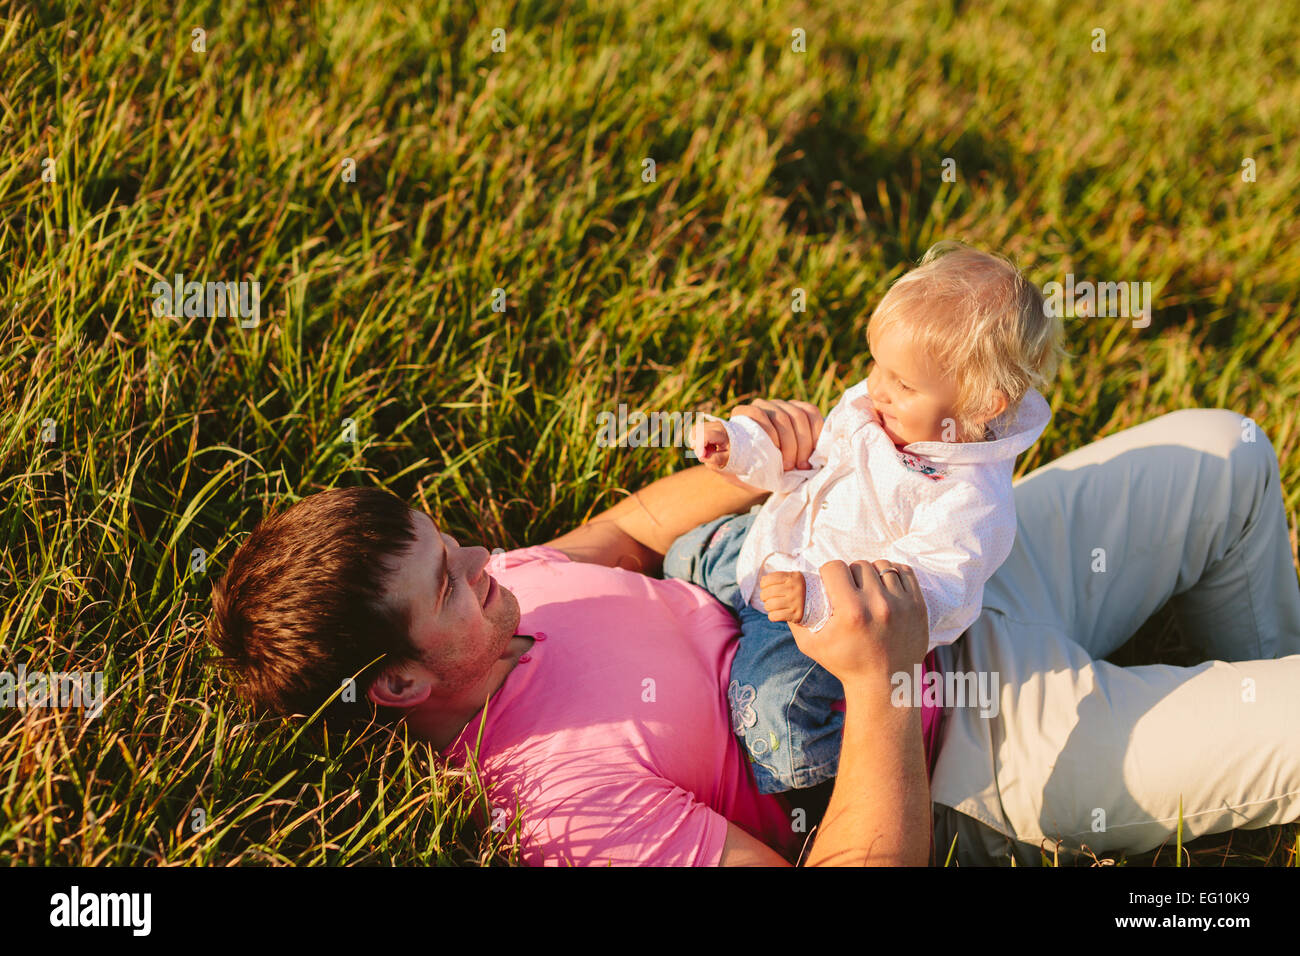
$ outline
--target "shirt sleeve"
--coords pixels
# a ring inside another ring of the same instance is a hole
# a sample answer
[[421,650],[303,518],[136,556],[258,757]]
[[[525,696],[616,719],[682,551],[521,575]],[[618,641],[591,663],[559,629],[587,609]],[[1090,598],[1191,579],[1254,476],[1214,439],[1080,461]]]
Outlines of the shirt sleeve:
[[720,861],[729,825],[727,819],[672,782],[656,776],[627,774],[583,789],[533,813],[523,812],[523,856],[530,865],[627,866],[714,866]]
[[928,611],[930,636],[929,649],[955,641],[976,620],[981,610],[984,584],[1011,553],[1016,531],[1014,501],[1008,495],[1005,501],[970,482],[963,482],[917,508],[908,533],[884,549],[887,560],[911,566],[917,575]]
[[[698,417],[722,423],[727,431],[730,445],[727,464],[722,470],[748,485],[771,492],[788,493],[818,472],[821,463],[811,462],[813,468],[784,471],[782,457],[776,446],[757,422],[745,416],[725,420],[701,413]],[[696,449],[697,456],[701,449]]]
[[829,598],[826,594],[819,574],[802,572],[805,587],[804,602],[804,612],[801,624],[813,632],[819,632],[829,620],[831,612]]

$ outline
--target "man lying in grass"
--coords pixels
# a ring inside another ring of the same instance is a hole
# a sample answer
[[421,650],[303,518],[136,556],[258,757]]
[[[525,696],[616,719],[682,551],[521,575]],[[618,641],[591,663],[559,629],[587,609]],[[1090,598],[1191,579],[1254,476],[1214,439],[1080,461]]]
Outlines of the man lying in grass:
[[[1040,845],[1140,853],[1170,839],[1182,817],[1185,837],[1290,822],[1300,816],[1300,592],[1290,552],[1276,456],[1252,422],[1225,410],[1182,410],[1095,442],[1031,473],[1015,486],[1018,531],[1012,553],[985,586],[982,614],[961,639],[934,652],[942,675],[992,675],[999,689],[996,711],[946,699],[933,775],[927,780],[919,706],[893,706],[898,675],[912,675],[927,647],[925,608],[912,572],[891,562],[829,564],[820,576],[835,613],[816,636],[794,625],[800,649],[841,681],[846,698],[842,754],[830,802],[804,862],[912,864],[930,861],[931,831],[940,862],[954,843],[960,862],[1039,862]],[[264,522],[236,552],[214,596],[212,636],[252,704],[281,713],[310,713],[359,672],[360,704],[334,704],[335,715],[398,718],[454,760],[475,745],[496,806],[520,811],[526,857],[531,863],[780,864],[797,859],[807,834],[784,795],[761,795],[732,727],[726,688],[738,631],[730,613],[697,586],[655,577],[675,539],[708,520],[748,510],[762,497],[700,466],[655,482],[584,525],[544,545],[498,554],[456,541],[386,491],[348,488],[314,495]],[[1201,665],[1121,667],[1103,661],[1171,597],[1186,635],[1206,649]],[[763,426],[789,468],[811,455],[822,419],[806,405],[763,401],[735,410]]]

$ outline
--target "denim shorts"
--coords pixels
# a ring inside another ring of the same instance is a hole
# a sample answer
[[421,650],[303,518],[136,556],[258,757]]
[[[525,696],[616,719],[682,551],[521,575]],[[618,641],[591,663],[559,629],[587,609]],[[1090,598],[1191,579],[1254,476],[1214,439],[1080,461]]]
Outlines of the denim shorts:
[[732,667],[728,689],[733,731],[741,738],[750,757],[760,793],[775,793],[811,787],[836,777],[843,730],[843,714],[831,705],[845,696],[839,680],[799,651],[788,624],[770,621],[765,613],[748,605],[741,596],[736,573],[736,561],[759,506],[747,513],[722,517],[693,528],[673,543],[664,559],[664,577],[685,580],[703,588],[732,609],[739,619],[741,635]]

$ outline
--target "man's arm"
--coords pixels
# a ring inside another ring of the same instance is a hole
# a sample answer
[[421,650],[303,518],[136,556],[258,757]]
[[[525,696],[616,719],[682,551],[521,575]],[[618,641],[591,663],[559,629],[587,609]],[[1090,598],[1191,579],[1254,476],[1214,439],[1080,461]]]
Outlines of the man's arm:
[[[910,673],[926,654],[929,633],[926,607],[915,572],[908,566],[880,560],[873,562],[831,562],[821,567],[821,578],[834,610],[826,627],[815,635],[799,625],[790,626],[800,649],[840,679],[845,688],[846,714],[837,782],[807,865],[925,865],[929,860],[931,811],[920,707],[893,705],[891,678],[896,672]],[[881,573],[890,568],[898,573]]]
[[[924,755],[920,708],[892,706],[890,676],[898,672],[911,673],[928,646],[927,615],[913,569],[882,560],[873,564],[830,562],[820,572],[834,611],[825,628],[816,634],[795,624],[791,627],[801,650],[840,679],[846,693],[846,714],[839,769],[831,799],[806,865],[925,865],[930,857],[930,798]],[[781,865],[777,853],[732,825],[722,854],[721,865]],[[880,574],[893,565],[899,574]]]
[[[831,799],[806,866],[924,865],[930,860],[930,800],[925,762],[920,707],[893,707],[889,702],[890,685],[879,688],[846,687],[846,712],[840,763]],[[775,850],[731,823],[719,866],[790,866]]]
[[[750,487],[731,476],[720,475],[701,465],[659,480],[632,495],[572,531],[546,543],[576,561],[626,568],[649,574],[659,574],[663,557],[674,540],[698,525],[724,515],[745,511],[765,498],[768,492]],[[783,468],[806,467],[821,430],[822,417],[816,407],[804,402],[760,400],[733,408],[732,417],[743,416],[752,419],[764,430],[782,455]]]
[[659,573],[664,555],[675,539],[698,525],[723,515],[745,511],[766,497],[766,493],[741,485],[702,466],[696,466],[656,481],[640,491],[634,493],[579,527],[547,543],[576,561],[626,568],[649,574]]
[[845,688],[846,708],[841,759],[835,787],[807,864],[811,866],[924,865],[929,862],[931,826],[929,785],[925,761],[920,707],[894,707],[890,702],[891,685],[886,682]]

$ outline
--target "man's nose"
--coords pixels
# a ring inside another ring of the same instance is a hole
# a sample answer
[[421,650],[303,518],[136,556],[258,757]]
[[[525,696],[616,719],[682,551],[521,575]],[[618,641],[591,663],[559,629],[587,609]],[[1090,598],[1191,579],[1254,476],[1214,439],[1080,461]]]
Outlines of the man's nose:
[[490,552],[481,545],[463,549],[466,553],[467,565],[469,569],[468,577],[476,582],[484,569],[490,557]]

